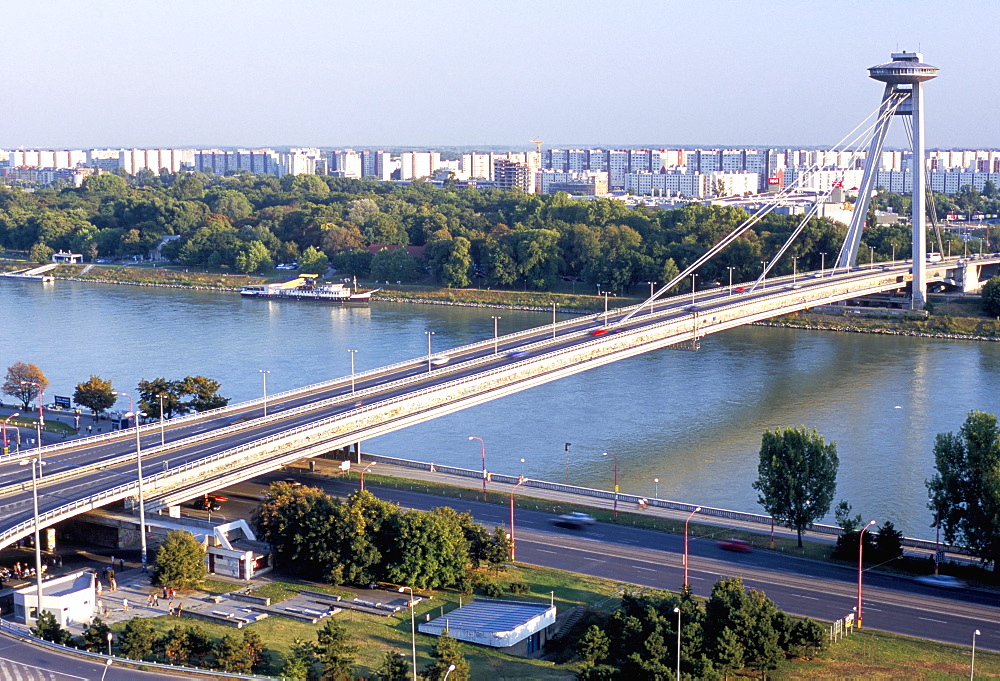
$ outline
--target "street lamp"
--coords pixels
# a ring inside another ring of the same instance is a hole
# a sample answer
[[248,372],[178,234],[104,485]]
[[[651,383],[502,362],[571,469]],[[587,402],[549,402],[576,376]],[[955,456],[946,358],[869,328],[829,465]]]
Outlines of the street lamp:
[[402,586],[398,588],[398,592],[403,593],[408,590],[410,594],[409,606],[411,614],[411,639],[412,653],[413,675],[413,681],[417,681],[417,669],[415,640],[414,597],[412,587]]
[[360,491],[363,492],[365,491],[364,481],[364,477],[365,473],[373,467],[378,462],[370,462],[360,473]]
[[566,442],[564,446],[565,452],[565,484],[569,485],[569,463],[570,451],[571,443]]
[[[38,502],[37,482],[43,462],[39,459],[32,458],[27,460],[22,460],[19,465],[23,465],[30,464],[32,468],[32,490],[34,525],[34,531],[36,574],[37,603],[36,610],[36,624],[40,617],[42,610],[42,601],[43,595],[40,540],[40,526]],[[38,471],[36,474],[36,466]]]
[[858,573],[858,590],[857,613],[857,626],[860,630],[862,626],[862,578],[863,570],[862,566],[863,554],[863,538],[865,531],[876,523],[875,519],[871,521],[863,527],[859,534],[859,550]]
[[430,331],[425,331],[427,338],[428,355],[427,362],[428,372],[430,372],[432,368],[431,359],[431,342],[432,336],[436,334],[436,332]]
[[161,446],[165,446],[165,428],[164,423],[165,419],[164,408],[164,400],[165,396],[162,392],[156,396],[159,398],[160,410],[160,419],[161,441]]
[[258,372],[262,375],[263,383],[263,417],[267,417],[267,376],[270,372],[267,370],[262,370],[262,369]]
[[681,681],[681,672],[680,668],[681,660],[681,609],[675,606],[673,610],[677,615],[678,622],[677,625],[677,646],[676,681]]
[[18,412],[11,415],[2,421],[2,430],[3,452],[4,455],[8,455],[9,451],[7,436],[7,426],[10,420],[20,415]]
[[498,321],[503,318],[500,316],[490,316],[494,324],[494,354],[498,354]]
[[798,256],[792,256],[791,259],[793,263],[793,285],[795,284],[797,275],[797,262]]
[[516,484],[511,488],[510,495],[510,537],[511,545],[510,554],[511,562],[515,562],[515,528],[514,501],[514,493],[517,488],[525,482],[525,480],[522,475]]
[[520,458],[520,477],[522,477],[523,479],[524,471],[525,458]]
[[975,654],[976,637],[982,634],[977,628],[973,633],[972,642],[972,651],[970,671],[970,681],[974,681]]
[[134,404],[132,395],[124,392],[115,391],[114,394],[122,396],[128,397],[130,406],[130,410],[127,416],[135,418],[135,427],[137,462],[138,488],[138,496],[140,523],[141,557],[142,569],[144,573],[147,571],[147,553],[146,532],[144,508],[143,476],[142,470],[140,436],[139,427],[139,419],[147,414],[133,411]]
[[870,248],[870,269],[874,269],[874,248],[872,245]]
[[109,657],[113,654],[111,649],[113,637],[113,633],[109,631],[106,636],[107,637],[108,647],[108,655]]
[[[617,519],[618,515],[617,511],[619,486],[618,485],[618,464],[617,453],[612,454],[614,461],[614,485],[613,504],[614,518]],[[601,456],[608,456],[608,452],[604,452]]]
[[689,589],[688,576],[689,551],[688,546],[688,524],[693,515],[701,511],[702,507],[698,506],[691,512],[685,521],[684,540],[684,551],[683,564],[684,570],[683,585],[684,589]]
[[443,679],[443,681],[447,681],[447,679],[451,672],[455,670],[456,669],[456,665],[454,664],[450,664]]
[[610,294],[606,291],[601,294],[604,296],[604,325],[606,326],[608,322],[608,298]]
[[691,302],[693,306],[695,303],[696,281],[697,274],[692,274],[691,277],[692,281],[691,290]]
[[556,337],[556,312],[557,304],[554,302],[552,302],[552,336],[554,340]]
[[820,252],[821,258],[821,278],[823,277],[825,270],[825,257],[826,253],[822,252],[821,254]]
[[762,284],[761,289],[764,290],[766,289],[766,269],[767,261],[761,261],[762,267]]
[[654,478],[654,499],[658,499],[658,488],[659,478],[657,477],[658,478]]
[[346,350],[350,353],[351,369],[351,390],[352,394],[355,393],[355,353],[359,350],[353,349]]
[[733,271],[735,268],[731,266],[727,267],[727,269],[729,272],[729,295],[732,296],[733,292]]
[[475,436],[469,436],[468,440],[479,440],[481,444],[482,472],[483,499],[484,503],[487,499],[487,474],[485,460],[485,443],[483,438]]
[[658,282],[654,281],[650,281],[646,283],[648,283],[650,287],[650,296],[649,294],[650,302],[650,313],[652,314],[654,308],[654,304],[653,295],[654,293],[653,288]]

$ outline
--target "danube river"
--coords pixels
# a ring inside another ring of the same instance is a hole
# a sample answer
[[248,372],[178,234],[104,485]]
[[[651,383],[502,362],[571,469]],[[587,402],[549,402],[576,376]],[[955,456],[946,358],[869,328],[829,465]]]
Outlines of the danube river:
[[[891,520],[909,536],[932,538],[924,482],[933,472],[932,446],[936,433],[958,430],[972,408],[1000,414],[1000,344],[748,327],[705,338],[699,351],[667,349],[624,360],[362,444],[367,452],[480,468],[480,447],[469,435],[485,438],[489,470],[611,489],[614,452],[617,456],[621,491],[760,513],[753,488],[762,432],[781,426],[808,426],[837,444],[841,463],[836,500],[847,499],[866,519]],[[93,374],[112,380],[116,389],[132,393],[140,379],[204,375],[221,381],[223,394],[237,402],[261,396],[261,369],[268,370],[268,394],[350,374],[350,349],[355,349],[358,372],[427,354],[426,330],[433,331],[434,353],[493,336],[493,315],[500,315],[500,334],[548,323],[549,313],[375,302],[369,307],[339,307],[305,302],[245,300],[233,294],[65,282],[47,284],[1,280],[0,289],[0,368],[19,360],[38,364],[52,383],[45,396],[72,395],[74,386]],[[570,442],[568,476],[565,444]]]

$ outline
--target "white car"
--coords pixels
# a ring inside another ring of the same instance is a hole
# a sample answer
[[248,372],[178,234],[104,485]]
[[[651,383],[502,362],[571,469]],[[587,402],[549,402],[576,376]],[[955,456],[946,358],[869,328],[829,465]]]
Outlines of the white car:
[[572,512],[572,513],[561,515],[556,518],[553,522],[558,526],[577,529],[589,526],[596,522],[595,518],[586,513],[578,512]]
[[924,585],[940,588],[953,589],[965,588],[966,584],[957,578],[950,575],[939,574],[935,575],[932,574],[915,577],[914,581]]
[[446,355],[439,355],[431,358],[430,363],[434,366],[442,366],[446,364],[450,361],[450,357]]

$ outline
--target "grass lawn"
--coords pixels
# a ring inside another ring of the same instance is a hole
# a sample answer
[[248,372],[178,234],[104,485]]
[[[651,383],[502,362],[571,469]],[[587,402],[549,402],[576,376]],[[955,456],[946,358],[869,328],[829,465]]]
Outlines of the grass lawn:
[[[936,679],[969,677],[971,654],[971,631],[969,647],[961,647],[867,630],[849,635],[830,647],[821,659],[789,661],[770,676],[776,679],[834,678],[899,679]],[[1000,654],[976,650],[976,676],[982,678],[1000,676]]]

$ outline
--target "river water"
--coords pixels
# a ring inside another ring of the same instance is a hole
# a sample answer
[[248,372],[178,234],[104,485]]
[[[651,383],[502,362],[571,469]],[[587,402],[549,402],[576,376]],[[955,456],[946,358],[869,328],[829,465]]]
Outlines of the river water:
[[[366,452],[480,468],[480,446],[469,435],[485,438],[489,470],[609,489],[613,483],[613,454],[617,454],[621,492],[761,513],[753,488],[762,432],[782,426],[808,426],[837,444],[840,462],[836,500],[847,499],[866,519],[891,520],[908,536],[932,538],[924,481],[933,473],[932,447],[936,433],[957,431],[972,408],[1000,414],[1000,344],[747,327],[704,338],[700,350],[664,349],[602,367],[363,443]],[[48,284],[0,280],[0,368],[19,360],[38,364],[52,383],[45,396],[72,395],[74,386],[94,374],[113,381],[115,389],[132,392],[140,379],[204,375],[221,381],[223,394],[237,402],[261,396],[261,369],[267,369],[268,394],[350,374],[350,349],[355,349],[358,372],[427,354],[425,330],[432,330],[434,352],[492,337],[494,315],[499,314],[502,334],[550,322],[550,313],[375,302],[369,307],[342,307],[297,301],[244,300],[233,294],[67,282]],[[570,443],[568,474],[565,443]]]

